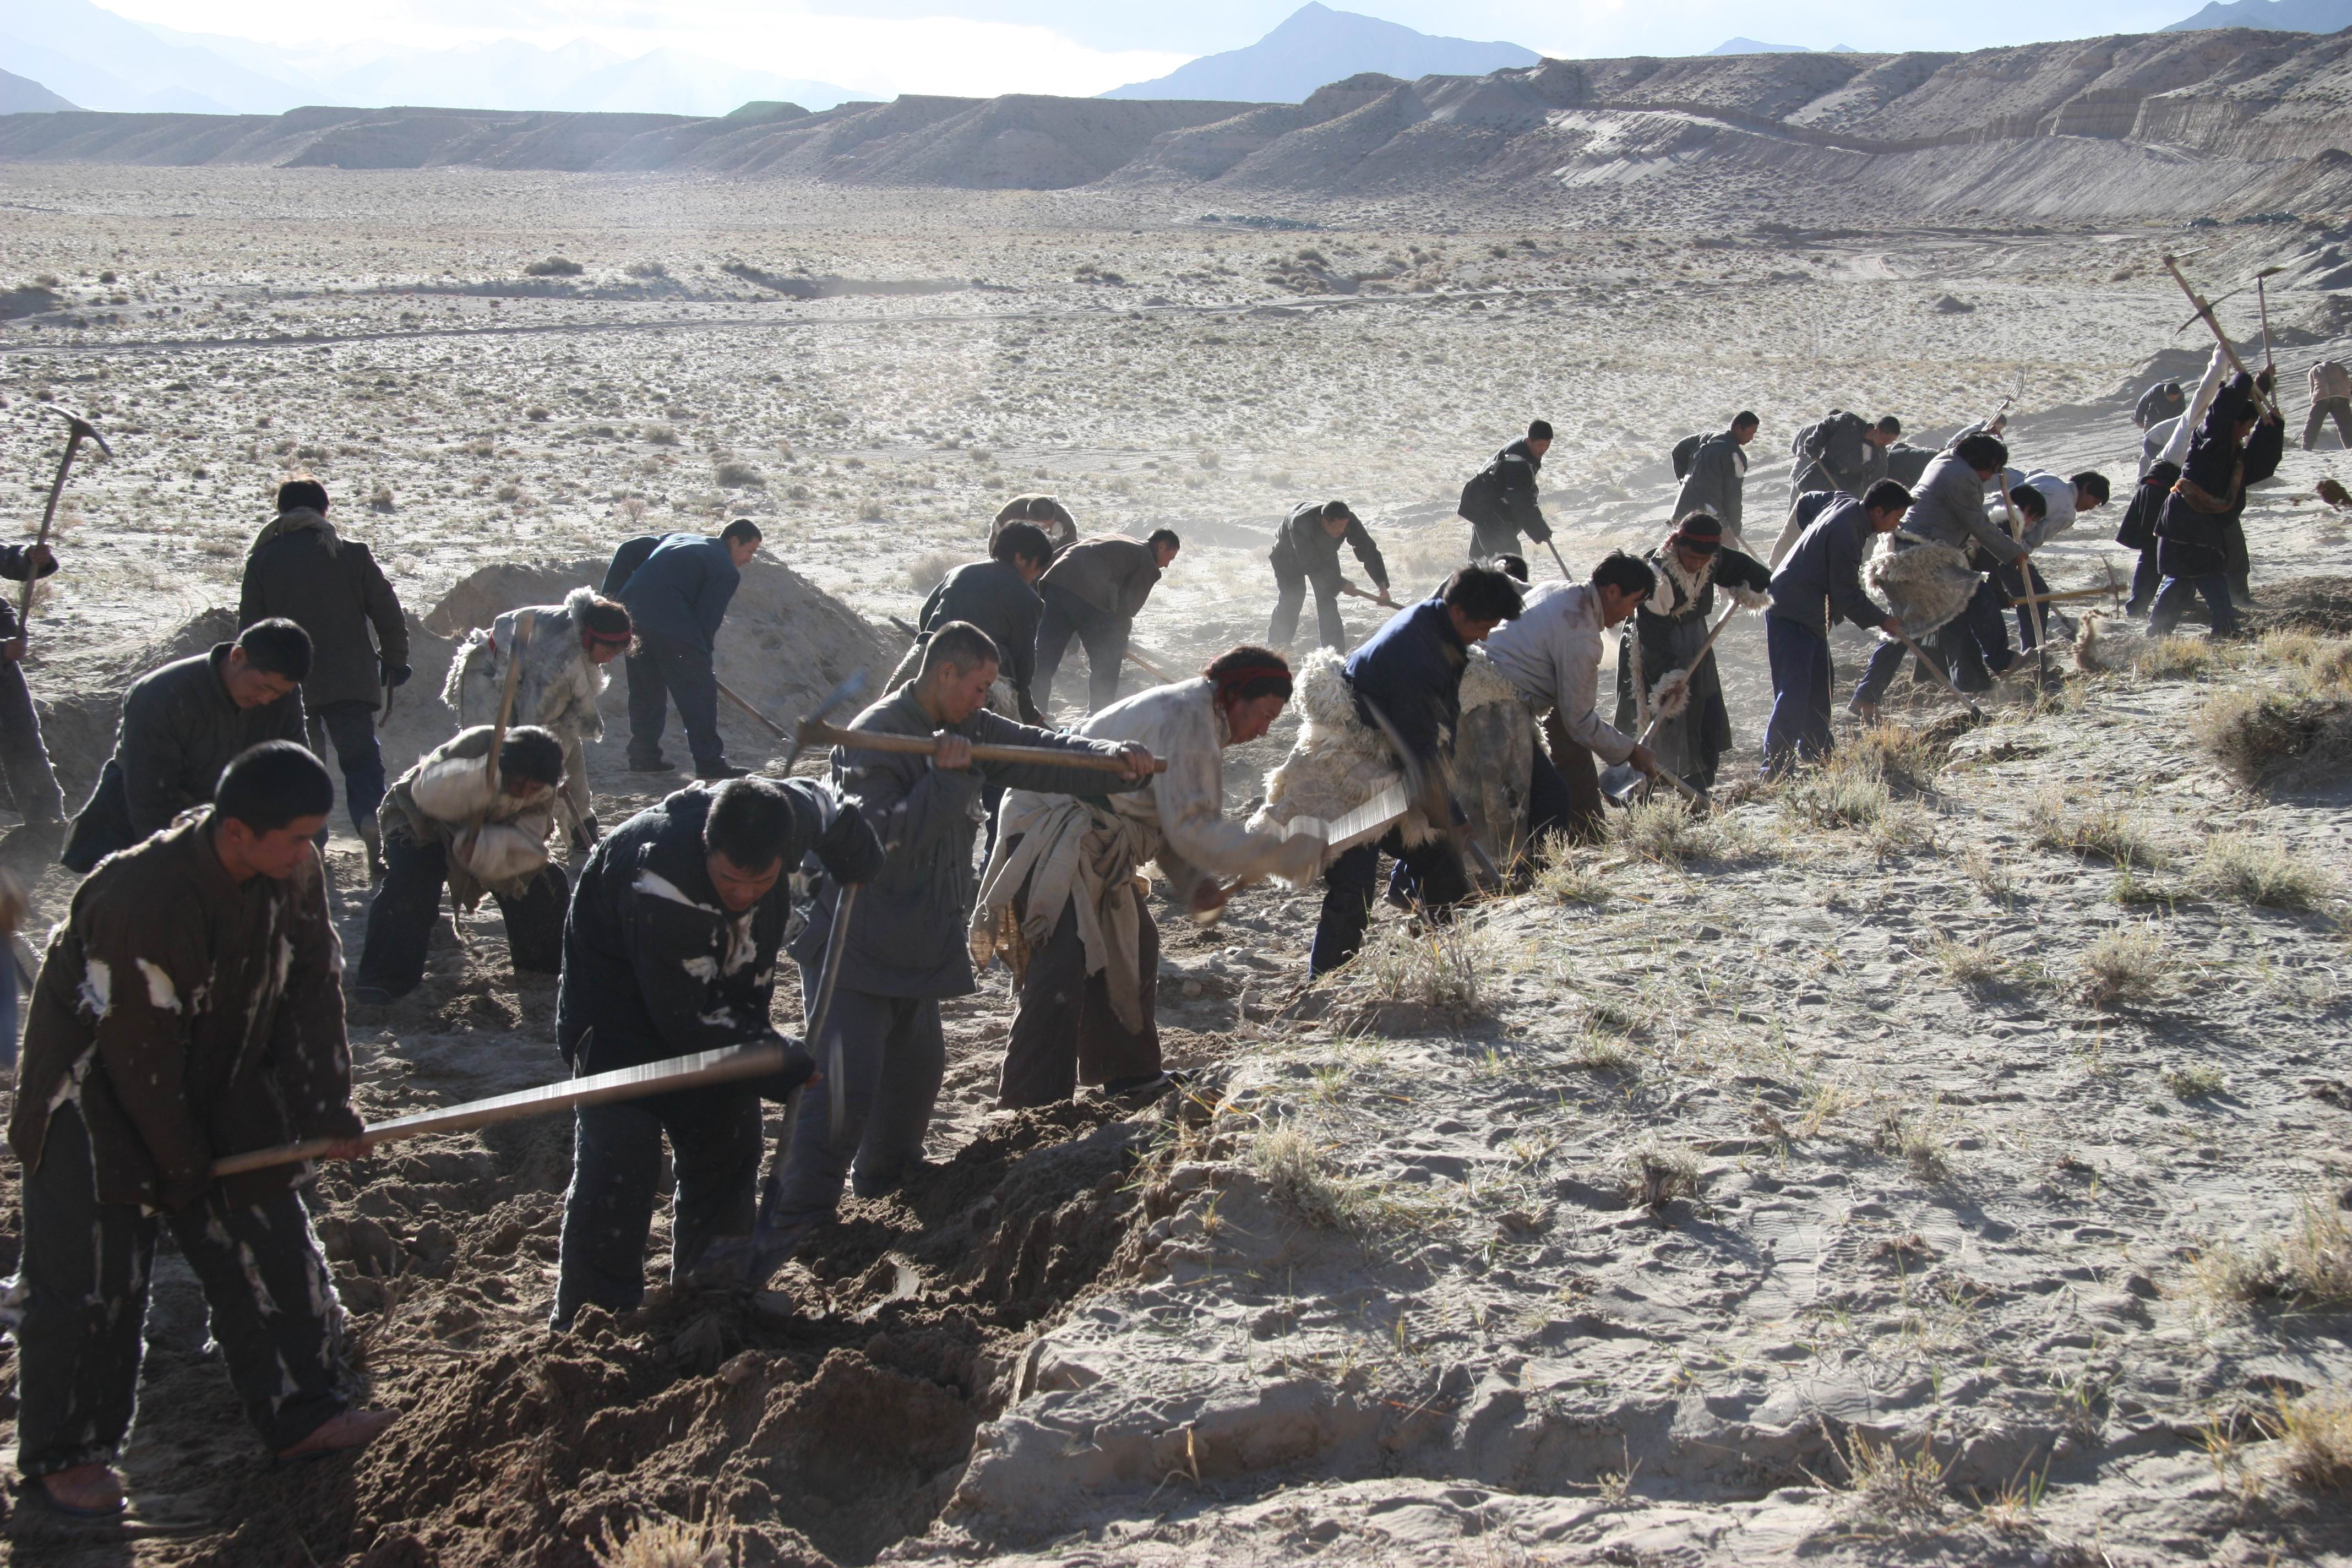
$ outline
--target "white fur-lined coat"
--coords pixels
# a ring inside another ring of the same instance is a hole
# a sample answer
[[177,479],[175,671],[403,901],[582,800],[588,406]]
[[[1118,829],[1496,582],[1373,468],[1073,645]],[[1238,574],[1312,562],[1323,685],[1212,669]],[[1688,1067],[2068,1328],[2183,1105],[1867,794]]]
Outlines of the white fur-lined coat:
[[[561,605],[532,607],[533,627],[524,649],[511,722],[546,727],[563,742],[566,758],[566,796],[583,813],[589,799],[584,766],[584,743],[603,738],[603,723],[598,701],[610,681],[607,670],[589,658],[582,644],[582,615],[595,595],[584,586],[573,589]],[[460,728],[496,723],[503,694],[509,651],[516,645],[521,608],[499,616],[488,630],[475,628],[453,658],[442,696],[457,713]]]

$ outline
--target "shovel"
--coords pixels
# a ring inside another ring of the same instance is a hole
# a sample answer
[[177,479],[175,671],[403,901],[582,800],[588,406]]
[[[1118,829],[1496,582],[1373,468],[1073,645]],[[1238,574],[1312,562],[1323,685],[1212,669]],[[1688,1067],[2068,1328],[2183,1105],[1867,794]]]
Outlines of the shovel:
[[[1629,805],[1649,779],[1627,763],[1617,763],[1600,773],[1600,786],[1603,794],[1619,805]],[[1688,664],[1694,673],[1740,607],[1736,604],[1728,605]],[[1669,777],[1688,800],[1711,806],[1711,797],[1666,770],[1661,770],[1661,775]],[[1649,745],[1666,722],[1676,714],[1665,712],[1662,702],[1661,710],[1643,731],[1639,744]],[[1689,677],[1686,673],[1683,688],[1686,705]]]

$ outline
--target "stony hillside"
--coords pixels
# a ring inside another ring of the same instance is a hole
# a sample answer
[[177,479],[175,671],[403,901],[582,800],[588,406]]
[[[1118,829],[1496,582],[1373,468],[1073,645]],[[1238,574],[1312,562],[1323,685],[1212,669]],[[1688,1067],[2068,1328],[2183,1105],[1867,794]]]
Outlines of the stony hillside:
[[678,171],[875,185],[1059,190],[1100,184],[1238,203],[1434,201],[1604,219],[1675,213],[1696,221],[1741,210],[1762,195],[1809,219],[1979,213],[2090,220],[2326,207],[2342,179],[2334,163],[2352,141],[2352,38],[2240,28],[2117,37],[1958,54],[1741,56],[1547,62],[1478,77],[1350,77],[1295,105],[1087,100],[1017,95],[987,100],[914,96],[809,113],[789,104],[756,104],[724,119],[434,110],[305,109],[279,117],[99,114],[0,116],[0,161],[386,168],[448,166],[611,172]]

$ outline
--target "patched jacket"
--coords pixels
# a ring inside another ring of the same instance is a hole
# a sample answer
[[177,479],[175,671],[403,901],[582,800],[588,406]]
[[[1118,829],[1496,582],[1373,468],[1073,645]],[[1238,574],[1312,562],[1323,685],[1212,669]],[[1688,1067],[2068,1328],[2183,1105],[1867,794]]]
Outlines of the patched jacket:
[[[232,879],[212,847],[213,811],[192,811],[164,832],[106,860],[76,889],[67,919],[53,931],[32,999],[9,1141],[27,1172],[38,1166],[52,1111],[75,1100],[90,1132],[100,1202],[176,1209],[205,1190],[213,1159],[314,1137],[355,1137],[362,1125],[351,1102],[339,940],[327,912],[322,867],[313,852],[286,879]],[[308,1181],[311,1168],[299,1163],[227,1178],[229,1201],[247,1204]]]
[[792,871],[811,853],[843,880],[864,880],[881,863],[880,847],[856,806],[814,781],[788,780],[780,784],[793,801],[793,830],[782,851],[784,872],[772,890],[740,914],[726,910],[709,878],[702,832],[714,791],[695,784],[639,813],[602,838],[581,869],[567,916],[557,1006],[557,1042],[565,1060],[584,1075],[734,1046],[769,1035],[775,966],[790,913]]

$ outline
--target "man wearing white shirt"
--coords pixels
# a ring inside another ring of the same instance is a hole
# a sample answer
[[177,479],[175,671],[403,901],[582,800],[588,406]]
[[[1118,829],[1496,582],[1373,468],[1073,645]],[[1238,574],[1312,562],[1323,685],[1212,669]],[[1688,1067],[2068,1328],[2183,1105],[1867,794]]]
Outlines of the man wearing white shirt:
[[[2004,470],[2003,482],[2025,516],[2021,542],[2029,551],[2038,552],[2043,544],[2072,528],[2081,514],[2105,505],[2111,493],[2107,479],[2096,471],[2084,471],[2070,479],[2043,470],[2029,471],[2011,467]],[[2045,597],[2051,590],[2036,566],[2030,561],[2004,564],[1995,572],[1996,585],[2014,603],[2028,594]],[[2016,604],[2021,647],[2029,653],[2037,646],[2031,605]],[[2072,636],[2068,619],[2045,606],[2043,620],[2062,636]],[[2042,510],[2039,519],[2031,516],[2031,504],[2021,499],[2031,491]]]

